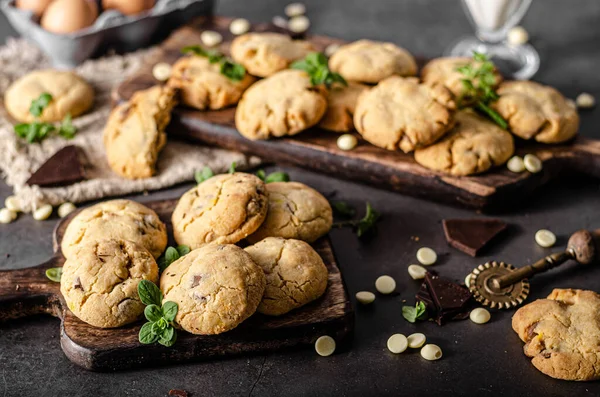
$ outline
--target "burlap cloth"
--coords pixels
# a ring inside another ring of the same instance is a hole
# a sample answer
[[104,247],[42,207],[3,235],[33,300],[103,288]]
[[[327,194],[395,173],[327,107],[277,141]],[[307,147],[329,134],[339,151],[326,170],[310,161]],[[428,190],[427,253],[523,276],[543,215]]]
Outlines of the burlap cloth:
[[[108,166],[102,142],[102,131],[110,111],[110,91],[115,85],[134,72],[146,61],[156,56],[157,51],[150,49],[121,56],[111,56],[86,62],[74,70],[93,85],[96,91],[94,108],[88,113],[72,121],[79,130],[75,138],[71,140],[55,137],[49,138],[38,144],[29,144],[15,135],[12,124],[2,104],[0,108],[0,169],[7,184],[12,187],[24,211],[28,212],[45,202],[54,206],[69,201],[75,203],[138,192],[161,189],[193,179],[194,172],[208,165],[217,173],[226,171],[234,160],[239,170],[260,164],[260,159],[229,151],[169,140],[159,157],[157,175],[151,178],[135,180],[128,180],[115,175]],[[87,180],[69,186],[56,188],[42,188],[24,184],[31,174],[61,147],[74,144],[82,148],[87,158],[86,170]],[[2,99],[6,90],[15,79],[35,69],[51,68],[51,63],[38,48],[22,39],[10,39],[0,49],[0,95]]]

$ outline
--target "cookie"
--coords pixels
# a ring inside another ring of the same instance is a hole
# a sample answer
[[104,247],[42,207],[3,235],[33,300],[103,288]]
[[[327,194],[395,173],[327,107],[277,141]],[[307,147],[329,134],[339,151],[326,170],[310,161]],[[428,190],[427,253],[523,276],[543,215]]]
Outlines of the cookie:
[[250,255],[255,263],[262,268],[266,277],[266,286],[265,291],[257,311],[266,315],[279,316],[313,301],[322,296],[327,287],[328,271],[323,261],[316,251],[307,243],[299,240],[269,237],[245,249]]
[[216,63],[210,63],[207,57],[197,56],[188,56],[180,58],[173,66],[172,73],[167,85],[180,89],[180,99],[183,104],[201,110],[209,109],[214,110],[220,109],[237,104],[242,94],[256,79],[247,73],[242,80],[238,81],[231,80],[220,72],[220,64]]
[[103,140],[108,162],[112,170],[119,175],[129,179],[146,178],[154,175],[159,152],[166,145],[166,138],[165,129],[170,121],[171,111],[176,102],[175,97],[176,90],[170,87],[162,86],[155,86],[148,89],[136,92],[129,101],[113,109],[104,130]]
[[353,117],[359,95],[367,89],[367,86],[359,83],[349,82],[347,87],[343,86],[335,86],[330,89],[327,97],[328,105],[325,114],[318,124],[323,129],[339,132],[346,132],[354,129]]
[[267,218],[256,232],[248,237],[248,241],[255,243],[267,237],[278,237],[302,240],[311,243],[328,233],[332,226],[333,219],[331,206],[325,197],[315,190],[301,183],[295,182],[276,182],[265,185],[269,197]]
[[256,231],[263,222],[267,214],[268,206],[268,198],[264,182],[254,175],[243,173],[217,175],[203,182],[185,193],[180,199],[172,215],[173,233],[178,244],[185,244],[194,249],[209,243],[226,244],[236,243]]
[[[455,96],[460,97],[464,91],[464,86],[462,81],[466,77],[456,69],[460,67],[468,65],[479,67],[481,63],[475,62],[472,58],[462,57],[443,57],[434,59],[426,64],[421,71],[422,82],[430,84],[438,83],[443,85],[451,91]],[[494,87],[501,83],[502,77],[498,71],[494,69],[494,74],[495,82]],[[479,79],[473,79],[477,85]]]
[[44,122],[53,122],[60,121],[69,113],[73,118],[81,115],[92,107],[94,100],[94,91],[91,85],[73,72],[48,69],[31,72],[23,76],[11,84],[4,95],[4,105],[9,114],[18,121],[29,123],[36,119],[29,111],[32,101],[37,100],[43,92],[49,94],[53,97],[37,119]]
[[179,308],[175,319],[181,328],[193,334],[204,335],[218,334],[231,330],[255,313],[265,290],[265,275],[261,268],[255,264],[248,253],[234,245],[209,244],[194,250],[174,262],[162,273],[160,287],[164,295],[164,300],[177,303]]
[[143,247],[130,241],[119,239],[89,241],[78,246],[64,264],[60,288],[62,294],[70,310],[81,320],[93,326],[103,328],[110,328],[119,327],[130,323],[138,319],[144,311],[145,305],[141,302],[137,290],[137,286],[141,280],[148,280],[154,283],[158,282],[158,267],[152,255]]
[[267,77],[287,68],[293,62],[303,58],[311,52],[317,51],[312,44],[306,41],[300,40],[292,40],[288,35],[276,33],[264,32],[262,33],[249,33],[236,37],[231,44],[230,50],[232,58],[237,62],[244,66],[249,73],[255,76],[262,77]]
[[492,167],[504,164],[514,154],[514,141],[512,135],[493,122],[469,110],[458,111],[455,117],[456,123],[452,130],[440,140],[430,146],[415,150],[415,159],[418,163],[427,168],[457,176],[463,176],[481,173],[486,171]]
[[600,379],[600,367],[598,363],[600,359],[600,323],[599,319],[600,311],[600,295],[592,291],[569,289],[556,289],[545,299],[539,299],[517,310],[512,319],[512,328],[525,343],[524,352],[527,356],[532,358],[532,364],[541,372],[556,379],[585,381]]
[[130,200],[118,199],[102,202],[84,209],[80,212],[69,222],[61,243],[61,249],[64,256],[68,259],[79,245],[103,239],[122,239],[131,241],[145,247],[157,259],[166,248],[167,238],[166,227],[155,212],[142,204]]
[[329,66],[332,71],[341,74],[346,80],[367,83],[375,84],[393,75],[404,76],[414,76],[417,71],[416,61],[410,53],[404,49],[392,43],[381,42],[362,39],[340,47],[332,56],[329,61]]
[[515,135],[526,140],[532,139],[544,143],[558,143],[570,140],[576,135],[579,127],[579,116],[575,107],[569,104],[564,96],[554,88],[529,81],[508,81],[501,84],[497,91],[500,97],[497,101],[492,103],[491,107],[497,111],[508,122],[510,131]]
[[451,129],[454,123],[454,116],[456,105],[450,91],[440,84],[420,84],[417,78],[405,78],[394,76],[384,80],[374,87],[362,93],[359,97],[354,115],[354,125],[363,138],[374,145],[390,150],[395,150],[399,149],[405,152],[410,152],[420,147],[430,145]]
[[245,137],[252,140],[266,139],[296,134],[318,123],[325,113],[327,106],[327,90],[322,86],[312,86],[308,73],[298,70],[285,70],[252,85],[243,95],[237,107],[235,115],[235,125],[239,132]]

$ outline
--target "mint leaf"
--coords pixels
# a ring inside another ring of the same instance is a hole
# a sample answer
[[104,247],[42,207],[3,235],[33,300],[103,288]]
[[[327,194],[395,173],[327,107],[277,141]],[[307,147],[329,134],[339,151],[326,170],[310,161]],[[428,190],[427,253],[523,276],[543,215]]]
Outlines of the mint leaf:
[[153,322],[159,321],[162,317],[162,312],[160,307],[155,304],[147,305],[144,311],[144,314],[147,320]]
[[30,105],[29,111],[31,115],[35,117],[39,117],[43,112],[43,111],[53,99],[51,94],[44,92],[38,98],[33,100]]
[[155,342],[159,339],[159,336],[152,331],[153,322],[149,322],[144,324],[141,328],[139,332],[139,341],[144,344],[151,344]]
[[178,245],[176,248],[176,249],[180,256],[184,256],[188,254],[191,250],[189,246],[185,245]]
[[266,172],[262,169],[260,169],[256,172],[256,176],[263,181],[265,181],[266,176]]
[[229,168],[228,173],[231,174],[235,173],[236,171],[236,164],[237,166],[236,162],[232,162]]
[[176,315],[178,311],[178,305],[174,302],[168,301],[163,304],[162,309],[162,314],[165,319],[170,322],[174,321]]
[[155,305],[160,306],[162,301],[162,293],[158,287],[152,282],[148,280],[141,280],[138,286],[138,294],[142,302],[146,305]]
[[357,236],[360,237],[372,231],[375,227],[376,223],[380,217],[380,214],[373,208],[369,202],[367,202],[366,207],[366,211],[365,215],[358,223],[356,227]]
[[213,170],[206,166],[200,171],[196,171],[195,175],[195,179],[198,184],[199,184],[209,179],[214,176]]
[[229,79],[233,81],[241,81],[245,77],[246,73],[246,69],[242,65],[228,60],[225,60],[221,62],[220,72]]
[[159,339],[158,342],[162,345],[166,347],[171,347],[176,342],[177,338],[177,334],[175,330],[172,326],[168,326],[165,330]]
[[211,64],[218,63],[220,64],[220,73],[233,81],[240,81],[246,76],[246,69],[240,64],[233,61],[217,50],[211,49],[205,49],[197,45],[190,46],[182,47],[181,52],[185,54],[192,54],[198,56],[206,57]]
[[309,54],[303,59],[292,63],[290,68],[305,71],[309,76],[312,86],[324,84],[328,88],[329,88],[336,83],[346,86],[348,85],[345,79],[339,74],[331,71],[328,66],[328,62],[325,54],[314,52]]
[[72,139],[74,138],[77,131],[76,127],[72,125],[72,119],[70,114],[67,114],[64,118],[60,125],[58,132],[59,135],[66,139]]
[[349,218],[353,217],[356,213],[356,209],[347,203],[342,201],[337,201],[331,203],[332,208],[335,214],[342,217]]
[[168,247],[165,252],[164,256],[167,264],[167,266],[174,262],[175,261],[180,258],[180,255],[177,249],[173,247]]
[[280,182],[289,182],[290,178],[288,174],[284,172],[274,172],[270,174],[264,179],[265,183]]
[[410,322],[414,323],[418,320],[426,320],[427,316],[426,305],[422,301],[418,301],[414,307],[410,306],[402,306],[402,314],[405,319]]
[[55,268],[50,268],[45,271],[45,273],[46,277],[52,281],[56,282],[60,282],[61,280],[63,269],[62,267],[57,267]]

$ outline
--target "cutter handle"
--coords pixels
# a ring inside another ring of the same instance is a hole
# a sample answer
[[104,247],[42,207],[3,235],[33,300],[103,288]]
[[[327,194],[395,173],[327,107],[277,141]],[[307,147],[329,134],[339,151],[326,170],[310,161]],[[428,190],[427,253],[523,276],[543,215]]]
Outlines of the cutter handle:
[[593,230],[595,231],[581,230],[574,233],[570,238],[567,245],[567,251],[570,251],[578,263],[587,265],[600,261],[600,229]]

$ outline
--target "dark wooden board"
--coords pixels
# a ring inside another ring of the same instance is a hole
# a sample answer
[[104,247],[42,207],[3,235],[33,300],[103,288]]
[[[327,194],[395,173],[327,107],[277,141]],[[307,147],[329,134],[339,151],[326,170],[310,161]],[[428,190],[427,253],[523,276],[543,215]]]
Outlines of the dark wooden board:
[[[544,161],[544,170],[538,174],[523,173],[515,174],[501,167],[481,175],[468,177],[454,177],[426,169],[415,162],[412,154],[388,151],[369,144],[361,139],[358,148],[348,153],[338,149],[336,144],[337,134],[314,128],[292,137],[261,141],[250,141],[241,136],[235,128],[234,119],[235,107],[217,111],[199,111],[179,106],[174,112],[168,135],[257,155],[269,161],[284,162],[331,175],[361,182],[428,199],[479,209],[486,209],[516,205],[523,200],[524,196],[569,169],[600,177],[600,142],[580,137],[573,142],[560,145],[547,145],[532,143],[518,142],[517,154],[534,153]],[[216,17],[212,19],[200,19],[191,24],[176,31],[161,45],[159,59],[172,64],[180,55],[180,50],[184,45],[200,44],[200,32],[205,29],[217,30],[223,34],[225,41],[219,48],[226,53],[232,36],[228,31],[229,18]],[[152,62],[135,75],[116,88],[113,93],[113,101],[118,102],[128,99],[135,91],[146,88],[156,83],[151,74]],[[324,49],[329,43],[341,43],[341,40],[320,36],[308,36],[318,49]],[[253,25],[253,31],[264,31],[273,29],[268,24]]]
[[[62,265],[65,259],[60,252],[60,243],[66,227],[75,214],[71,214],[57,225],[53,235],[55,255],[48,261],[35,267],[19,270],[0,271],[0,321],[38,314],[49,314],[61,319],[60,340],[63,351],[71,361],[89,370],[107,371],[138,367],[171,364],[180,362],[205,360],[214,357],[271,351],[311,344],[321,335],[330,335],[342,346],[350,342],[353,335],[354,323],[354,313],[328,238],[324,238],[313,245],[324,261],[329,271],[327,291],[320,299],[280,317],[272,317],[256,314],[232,331],[223,334],[210,336],[199,336],[180,331],[177,342],[171,349],[157,345],[144,345],[138,342],[138,334],[142,321],[118,329],[102,329],[93,327],[81,321],[68,310],[59,290],[59,284],[51,281],[45,277],[45,269]],[[144,203],[156,211],[172,235],[170,217],[177,200],[168,200]]]

